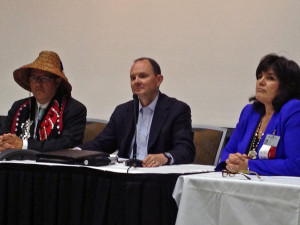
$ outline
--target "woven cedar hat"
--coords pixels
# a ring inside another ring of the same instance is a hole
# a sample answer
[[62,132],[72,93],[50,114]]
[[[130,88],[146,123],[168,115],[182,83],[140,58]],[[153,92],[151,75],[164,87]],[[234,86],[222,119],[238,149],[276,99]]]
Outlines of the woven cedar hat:
[[62,78],[61,87],[63,91],[69,94],[71,93],[72,87],[68,80],[63,71],[63,66],[61,61],[59,57],[55,52],[49,51],[44,51],[40,52],[39,56],[33,63],[26,65],[23,66],[13,72],[14,79],[20,86],[29,91],[30,91],[29,76],[30,78],[31,69],[37,69],[52,73],[52,74]]

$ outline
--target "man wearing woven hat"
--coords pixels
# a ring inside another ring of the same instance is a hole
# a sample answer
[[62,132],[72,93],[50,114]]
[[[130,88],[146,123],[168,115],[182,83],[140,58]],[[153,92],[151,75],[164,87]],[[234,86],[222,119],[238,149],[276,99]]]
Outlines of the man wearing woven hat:
[[86,121],[86,108],[83,104],[71,97],[71,93],[72,87],[68,81],[63,71],[63,66],[59,57],[55,52],[47,51],[42,51],[37,59],[32,63],[21,67],[13,72],[14,79],[21,87],[33,93],[32,97],[26,98],[15,102],[9,111],[5,121],[0,130],[0,151],[8,149],[31,149],[41,151],[46,151],[70,148],[82,142]]

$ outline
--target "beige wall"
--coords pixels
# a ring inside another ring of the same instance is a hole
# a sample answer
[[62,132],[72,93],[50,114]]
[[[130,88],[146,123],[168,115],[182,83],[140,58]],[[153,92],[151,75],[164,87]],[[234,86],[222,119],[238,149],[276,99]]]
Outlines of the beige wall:
[[60,55],[64,65],[65,72],[73,86],[73,96],[84,103],[88,109],[88,117],[108,120],[116,105],[131,99],[131,92],[129,84],[129,70],[134,59],[143,56],[155,58],[161,66],[165,79],[161,87],[162,92],[186,102],[191,106],[193,125],[198,124],[235,127],[241,108],[248,102],[248,97],[254,94],[256,67],[261,57],[270,52],[279,53],[300,63],[300,1],[292,0],[165,0],[55,0],[48,1],[38,0],[0,0],[1,53],[0,58],[1,77],[0,114],[6,114],[13,101],[28,96],[12,79],[13,70],[34,60],[41,50],[54,50]]

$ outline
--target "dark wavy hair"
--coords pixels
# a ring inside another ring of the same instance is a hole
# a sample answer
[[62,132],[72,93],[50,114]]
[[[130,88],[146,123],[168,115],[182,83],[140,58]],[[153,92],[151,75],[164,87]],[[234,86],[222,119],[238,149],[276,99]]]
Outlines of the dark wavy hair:
[[140,58],[139,58],[135,60],[134,59],[134,63],[138,61],[147,60],[148,60],[152,67],[153,71],[155,75],[159,75],[161,74],[161,70],[159,65],[154,59],[146,57],[142,57]]
[[[262,58],[256,70],[256,77],[258,80],[258,76],[263,72],[267,72],[271,68],[274,72],[279,81],[279,87],[278,92],[272,102],[273,107],[276,112],[280,111],[280,110],[285,103],[292,99],[300,99],[300,69],[297,63],[282,56],[279,56],[275,54],[268,54]],[[265,108],[264,104],[258,101],[255,96],[249,98],[249,102],[253,102],[253,107],[256,111],[262,115],[266,114],[265,113]]]

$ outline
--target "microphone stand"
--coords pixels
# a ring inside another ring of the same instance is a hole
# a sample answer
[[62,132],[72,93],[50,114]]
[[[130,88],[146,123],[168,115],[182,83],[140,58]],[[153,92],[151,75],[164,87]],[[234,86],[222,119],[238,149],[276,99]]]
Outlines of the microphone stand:
[[135,131],[134,137],[133,152],[133,158],[128,160],[125,162],[126,166],[135,167],[143,167],[142,162],[141,160],[136,159],[137,146],[136,142],[137,126],[136,127],[137,122],[136,109],[137,108],[136,106],[138,103],[138,97],[135,93],[133,96],[134,102],[134,115]]

